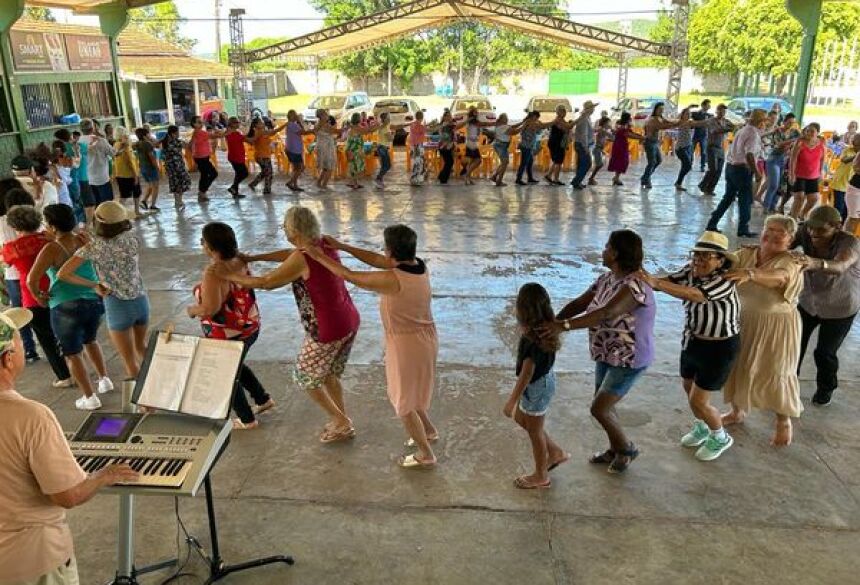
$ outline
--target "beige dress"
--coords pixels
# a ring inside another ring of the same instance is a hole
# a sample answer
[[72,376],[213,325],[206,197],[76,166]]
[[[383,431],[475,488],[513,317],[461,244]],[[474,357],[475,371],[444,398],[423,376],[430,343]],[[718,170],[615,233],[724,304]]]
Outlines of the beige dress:
[[417,410],[425,411],[429,409],[435,382],[436,361],[438,350],[437,336],[431,310],[431,291],[428,271],[425,266],[424,274],[412,274],[398,267],[393,270],[400,284],[400,292],[393,294],[385,294],[380,296],[380,314],[385,333],[385,366],[388,396],[399,418]]
[[[782,289],[769,288],[750,282],[739,285],[738,290],[741,302],[740,327],[740,352],[724,389],[725,402],[734,404],[745,411],[757,408],[792,417],[799,417],[803,409],[800,399],[797,372],[801,334],[801,321],[796,306],[803,283],[802,272],[787,251],[771,259],[757,268],[784,270],[789,274],[789,283]],[[742,249],[738,252],[739,262],[736,268],[743,269],[756,268],[757,249]]]

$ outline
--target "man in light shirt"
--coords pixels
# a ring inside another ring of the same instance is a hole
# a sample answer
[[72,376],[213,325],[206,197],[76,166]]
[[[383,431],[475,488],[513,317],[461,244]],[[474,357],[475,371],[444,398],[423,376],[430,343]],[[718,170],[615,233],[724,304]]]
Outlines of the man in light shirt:
[[717,225],[736,198],[738,202],[738,214],[737,237],[752,238],[759,236],[749,230],[753,194],[763,178],[757,166],[757,159],[762,148],[761,131],[767,121],[767,113],[761,109],[757,109],[752,112],[749,123],[742,128],[735,136],[728,153],[725,170],[726,191],[722,199],[712,214],[707,227],[708,231],[718,231]]
[[87,475],[75,460],[56,417],[48,407],[17,394],[14,384],[25,368],[23,346],[19,332],[32,318],[32,312],[22,308],[12,308],[0,313],[0,410],[3,414],[3,423],[0,427],[0,521],[0,585],[79,585],[71,534],[63,511],[87,502],[99,489],[112,484],[135,479],[138,475],[127,466],[110,465],[93,474]]
[[113,199],[113,191],[110,179],[110,172],[109,161],[114,155],[114,149],[99,131],[97,121],[90,119],[84,119],[81,123],[81,129],[82,135],[81,142],[87,145],[87,173],[90,187],[94,196],[96,206],[101,203]]

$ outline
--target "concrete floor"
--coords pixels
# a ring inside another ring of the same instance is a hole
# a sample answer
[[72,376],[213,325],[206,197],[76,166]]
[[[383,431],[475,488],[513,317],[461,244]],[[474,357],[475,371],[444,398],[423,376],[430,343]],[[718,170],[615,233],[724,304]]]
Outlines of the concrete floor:
[[[162,215],[140,220],[136,231],[146,246],[141,258],[156,327],[175,320],[179,331],[198,331],[183,312],[205,260],[199,250],[200,228],[211,219],[230,222],[245,250],[270,250],[285,243],[280,227],[285,208],[299,201],[319,212],[325,231],[358,245],[379,249],[384,226],[402,221],[418,231],[421,253],[432,270],[440,345],[438,389],[431,413],[442,431],[437,471],[407,473],[394,465],[405,436],[385,397],[380,324],[374,295],[352,291],[364,321],[343,382],[359,436],[349,444],[321,446],[316,439],[324,417],[291,383],[288,372],[302,336],[292,295],[286,290],[260,293],[264,333],[250,355],[251,364],[280,404],[258,432],[238,433],[214,474],[223,552],[228,563],[285,551],[297,558],[295,567],[271,566],[230,576],[225,584],[503,584],[856,583],[860,569],[860,450],[856,442],[860,380],[860,332],[855,327],[843,346],[842,385],[829,409],[808,408],[797,424],[795,445],[778,451],[768,446],[771,419],[758,413],[733,433],[736,445],[715,463],[701,464],[677,442],[691,420],[676,374],[683,315],[680,303],[659,295],[657,360],[619,409],[643,456],[620,478],[586,463],[588,454],[605,446],[604,434],[588,415],[592,370],[585,333],[569,334],[557,361],[560,388],[548,418],[549,431],[574,457],[554,473],[552,490],[526,493],[513,488],[511,480],[531,467],[527,438],[500,411],[512,384],[516,333],[512,305],[519,285],[535,279],[547,286],[557,307],[585,289],[601,271],[600,252],[610,231],[623,226],[636,229],[645,238],[648,269],[657,271],[680,267],[716,202],[697,195],[698,172],[690,176],[691,194],[676,194],[672,186],[678,162],[668,159],[647,194],[635,188],[639,167],[616,190],[604,185],[579,192],[554,187],[430,186],[409,189],[400,172],[385,193],[366,188],[356,194],[339,185],[330,193],[286,194],[280,176],[274,197],[251,196],[237,204],[226,195],[224,172],[205,210],[193,202],[178,217],[165,197]],[[105,582],[115,570],[116,497],[105,495],[70,513],[83,585]],[[137,563],[143,565],[177,554],[176,527],[171,498],[138,498]],[[28,368],[20,387],[25,394],[51,404],[66,428],[73,428],[84,416],[72,408],[74,392],[47,389],[48,369],[44,363]],[[181,514],[190,530],[205,542],[204,501],[181,499]],[[814,390],[809,362],[801,386],[805,405]],[[119,377],[121,365],[106,339],[111,371]],[[187,568],[201,576],[205,566],[194,556]],[[142,578],[144,584],[161,583],[168,571]],[[104,399],[107,408],[119,408],[118,393]],[[201,583],[199,576],[178,583]]]

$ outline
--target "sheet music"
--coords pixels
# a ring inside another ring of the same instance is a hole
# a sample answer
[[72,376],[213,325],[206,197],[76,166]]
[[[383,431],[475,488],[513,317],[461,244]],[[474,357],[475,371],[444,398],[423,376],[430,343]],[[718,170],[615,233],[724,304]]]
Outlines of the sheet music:
[[229,411],[233,389],[243,350],[242,342],[206,339],[199,339],[181,405],[180,412],[214,419],[226,417]]
[[163,336],[159,335],[152,357],[144,385],[138,400],[138,404],[145,406],[174,411],[179,411],[187,384],[199,338],[190,336],[173,335],[170,342],[165,342]]

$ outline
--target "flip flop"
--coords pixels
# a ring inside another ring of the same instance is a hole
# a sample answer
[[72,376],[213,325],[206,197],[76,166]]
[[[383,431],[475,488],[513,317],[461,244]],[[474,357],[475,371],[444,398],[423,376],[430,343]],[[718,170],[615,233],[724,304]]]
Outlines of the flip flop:
[[[416,447],[416,442],[410,437],[404,444],[405,447]],[[439,439],[439,435],[429,436],[428,435],[427,439],[429,443],[436,443]]]
[[540,484],[535,484],[529,483],[525,480],[525,476],[520,476],[515,479],[514,482],[515,487],[519,489],[529,490],[532,489],[547,489],[551,487],[551,480],[547,479],[546,483]]
[[596,464],[609,464],[613,462],[615,458],[615,453],[611,448],[601,453],[596,453],[592,455],[588,458],[589,463]]
[[405,456],[398,458],[397,462],[400,467],[406,469],[430,469],[436,466],[436,461],[428,462],[419,460],[413,453]]
[[569,453],[565,453],[565,455],[559,460],[553,463],[548,466],[547,471],[549,471],[553,470],[559,466],[560,465],[566,462],[571,458],[571,454]]
[[276,405],[275,401],[270,398],[267,402],[261,405],[256,405],[253,409],[255,414],[258,415],[263,413],[275,407]]
[[354,438],[356,433],[354,427],[349,427],[338,431],[334,430],[325,430],[320,436],[320,442],[324,444],[348,440]]

